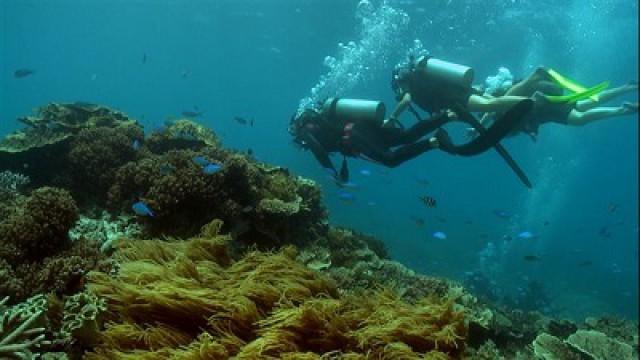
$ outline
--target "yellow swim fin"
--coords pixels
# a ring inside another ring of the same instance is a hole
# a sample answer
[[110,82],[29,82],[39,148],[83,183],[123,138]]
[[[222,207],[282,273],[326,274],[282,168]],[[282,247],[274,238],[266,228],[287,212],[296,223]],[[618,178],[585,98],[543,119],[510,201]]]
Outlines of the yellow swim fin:
[[[575,93],[583,93],[586,91],[593,89],[592,87],[588,89],[581,85],[567,78],[560,74],[556,71],[552,69],[547,69],[547,72],[556,83],[562,87],[566,89]],[[601,90],[591,94],[588,97],[595,101],[599,100],[598,99],[597,93],[605,89],[601,89]],[[579,100],[585,99],[582,96]],[[600,86],[601,84],[595,85]]]
[[595,99],[597,102],[597,97],[596,95],[605,89],[609,86],[609,81],[605,81],[590,88],[582,91],[571,94],[555,96],[547,95],[544,97],[551,102],[558,103],[571,103],[588,98]]

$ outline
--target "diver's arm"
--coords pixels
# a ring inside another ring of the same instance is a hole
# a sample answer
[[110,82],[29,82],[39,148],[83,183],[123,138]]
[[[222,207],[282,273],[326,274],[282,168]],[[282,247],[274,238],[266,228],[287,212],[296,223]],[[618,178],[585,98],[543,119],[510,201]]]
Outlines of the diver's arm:
[[301,137],[306,143],[316,159],[324,168],[330,170],[335,177],[338,173],[330,159],[328,153],[325,149],[312,134],[306,133]]
[[394,110],[391,114],[389,118],[392,119],[398,119],[399,116],[408,108],[411,103],[412,100],[411,95],[409,92],[405,92],[401,99],[396,106]]

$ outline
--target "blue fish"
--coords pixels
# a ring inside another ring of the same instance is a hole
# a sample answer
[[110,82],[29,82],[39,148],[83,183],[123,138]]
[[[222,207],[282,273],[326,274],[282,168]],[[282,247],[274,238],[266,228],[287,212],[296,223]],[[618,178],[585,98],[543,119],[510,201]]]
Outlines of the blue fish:
[[346,202],[351,202],[355,201],[355,195],[351,193],[344,191],[342,191],[338,193],[338,195],[339,199]]
[[221,165],[213,163],[210,163],[203,167],[203,172],[208,175],[214,174],[215,173],[219,171],[222,167]]
[[370,170],[366,169],[361,169],[360,172],[361,175],[366,176],[371,176],[371,174],[372,174]]
[[524,231],[520,233],[516,236],[520,239],[532,239],[538,237],[531,232],[529,231]]
[[195,156],[192,158],[193,162],[200,166],[204,167],[210,164],[210,161],[205,157],[201,155],[197,155],[199,156]]
[[137,151],[141,148],[141,144],[139,140],[138,139],[134,139],[132,143],[132,148],[136,151]]
[[437,239],[443,240],[447,239],[447,234],[441,231],[437,231],[432,234],[433,237]]
[[144,201],[139,201],[135,203],[134,203],[132,207],[132,208],[136,215],[143,216],[147,216],[154,217],[154,214]]

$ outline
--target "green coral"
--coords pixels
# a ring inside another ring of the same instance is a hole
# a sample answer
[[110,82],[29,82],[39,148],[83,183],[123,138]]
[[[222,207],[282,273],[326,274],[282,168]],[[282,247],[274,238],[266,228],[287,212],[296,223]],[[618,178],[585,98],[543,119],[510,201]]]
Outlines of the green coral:
[[[33,359],[40,354],[36,351],[38,347],[47,343],[45,340],[45,328],[40,326],[42,323],[46,309],[46,299],[41,295],[39,295],[9,309],[5,309],[0,317],[0,358],[29,359]],[[0,307],[4,307],[8,299],[8,297],[0,301]]]
[[102,326],[101,315],[106,309],[106,301],[88,292],[81,292],[66,299],[64,309],[64,316],[62,322],[61,334],[63,338],[69,341],[76,340],[85,346],[91,346],[96,344],[99,336],[100,327]]

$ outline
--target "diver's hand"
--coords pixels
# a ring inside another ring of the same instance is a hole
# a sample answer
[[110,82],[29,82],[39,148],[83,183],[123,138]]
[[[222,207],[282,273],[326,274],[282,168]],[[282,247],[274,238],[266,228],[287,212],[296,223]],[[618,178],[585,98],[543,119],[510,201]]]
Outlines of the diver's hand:
[[384,128],[392,128],[396,127],[397,123],[398,120],[392,117],[391,117],[384,120],[382,126]]
[[453,120],[458,119],[458,116],[456,112],[450,109],[447,109],[446,111],[446,115],[448,118]]

